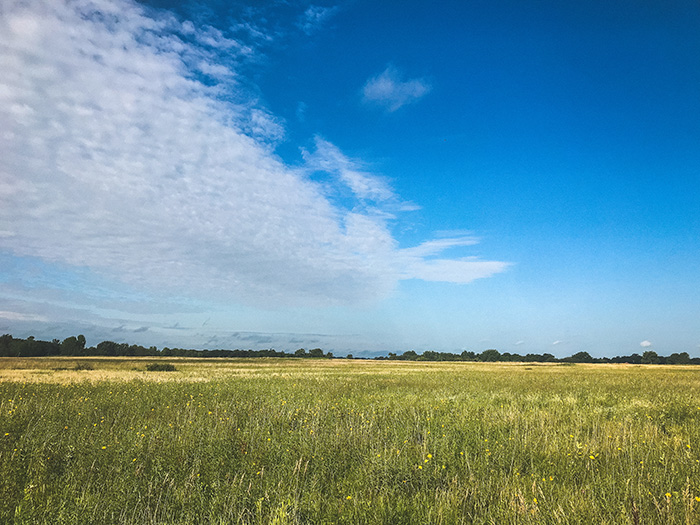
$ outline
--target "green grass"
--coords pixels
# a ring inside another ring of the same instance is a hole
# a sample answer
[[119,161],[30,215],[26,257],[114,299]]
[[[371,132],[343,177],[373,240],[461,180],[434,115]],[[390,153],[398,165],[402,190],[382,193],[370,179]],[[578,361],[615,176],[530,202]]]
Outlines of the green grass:
[[[700,523],[700,369],[693,367],[404,363],[315,360],[230,360],[202,363],[195,360],[174,360],[178,371],[167,375],[135,372],[125,380],[117,373],[134,369],[134,360],[90,360],[94,370],[73,371],[75,360],[65,359],[60,372],[55,360],[23,360],[31,375],[0,382],[0,523],[222,523],[345,523],[350,524],[503,523]],[[6,360],[1,368],[15,372]]]

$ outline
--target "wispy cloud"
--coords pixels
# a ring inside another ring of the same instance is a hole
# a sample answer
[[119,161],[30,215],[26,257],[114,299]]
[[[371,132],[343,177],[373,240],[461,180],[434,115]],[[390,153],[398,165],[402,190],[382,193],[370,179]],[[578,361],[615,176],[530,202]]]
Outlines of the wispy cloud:
[[427,241],[416,247],[403,249],[399,251],[402,261],[403,277],[429,281],[448,282],[466,284],[478,279],[485,278],[504,271],[512,264],[499,261],[485,261],[473,256],[454,259],[432,258],[444,251],[452,248],[470,246],[477,244],[479,240],[472,236],[461,236],[459,237],[432,240]]
[[368,103],[374,104],[379,106],[390,112],[394,112],[403,106],[417,101],[430,92],[432,86],[427,80],[418,78],[414,79],[404,80],[399,70],[392,66],[388,66],[382,73],[369,79],[364,86],[362,90],[363,100]]
[[[401,278],[464,283],[505,270],[507,263],[470,258],[434,259],[443,249],[473,245],[469,238],[432,240],[416,248],[401,250],[391,233],[390,214],[413,206],[402,202],[386,179],[375,175],[327,141],[318,137],[303,169],[288,167],[273,153],[274,144],[284,136],[284,124],[238,85],[235,61],[217,61],[218,54],[248,56],[252,51],[220,32],[121,0],[8,2],[0,13],[0,152],[0,251],[82,269],[127,283],[135,289],[182,296],[228,299],[261,305],[298,304],[353,304],[385,298]],[[391,111],[420,97],[429,89],[423,81],[398,81],[389,69],[379,77],[394,88],[381,90],[376,82],[367,83],[368,100],[383,101]],[[323,170],[334,176],[336,186],[348,188],[357,205],[340,206],[328,197],[327,187],[309,177],[308,170]],[[217,77],[219,83],[201,82],[201,73]]]
[[12,321],[32,321],[45,322],[48,320],[46,317],[38,315],[11,311],[0,311],[0,319]]
[[310,5],[299,19],[298,25],[307,35],[311,35],[326,23],[337,11],[339,7],[327,7],[315,5]]
[[314,171],[323,171],[334,175],[353,192],[356,197],[376,201],[385,201],[398,198],[386,181],[380,177],[362,169],[358,161],[350,159],[335,146],[322,138],[315,137],[315,152],[303,151],[303,155],[307,169]]
[[645,340],[640,343],[640,346],[644,348],[648,348],[652,346],[652,344],[650,341],[646,340]]

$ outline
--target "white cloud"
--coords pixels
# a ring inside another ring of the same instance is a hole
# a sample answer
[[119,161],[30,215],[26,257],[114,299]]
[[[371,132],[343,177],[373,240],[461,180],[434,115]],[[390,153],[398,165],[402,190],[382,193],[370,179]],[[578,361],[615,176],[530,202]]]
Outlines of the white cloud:
[[46,322],[48,319],[43,316],[32,314],[27,314],[18,312],[10,311],[0,311],[0,319],[3,319],[13,321],[23,321],[42,322]]
[[312,154],[304,149],[303,154],[307,169],[314,171],[322,171],[336,175],[340,181],[344,184],[360,199],[369,199],[375,201],[384,201],[397,198],[394,192],[385,180],[362,169],[357,161],[348,158],[334,145],[319,137],[315,137],[315,150]]
[[[474,259],[425,259],[447,248],[474,244],[470,238],[430,241],[412,249],[400,250],[388,227],[389,215],[374,207],[334,205],[324,185],[308,178],[308,170],[325,170],[350,190],[355,201],[406,208],[386,180],[370,173],[328,141],[317,139],[315,152],[306,154],[306,168],[290,169],[273,153],[273,144],[284,136],[284,123],[241,92],[234,70],[227,76],[212,48],[235,54],[250,52],[219,32],[176,20],[169,14],[148,16],[140,5],[126,0],[79,0],[46,2],[8,2],[0,13],[0,172],[0,250],[74,267],[90,269],[145,290],[168,290],[179,295],[230,298],[258,304],[350,304],[384,298],[402,277],[463,283],[505,270],[507,263]],[[195,71],[205,71],[230,83],[211,86],[198,81]],[[190,33],[188,42],[176,35]]]
[[645,340],[640,343],[640,346],[644,348],[648,348],[652,346],[652,344],[650,341],[646,340]]
[[388,66],[382,73],[368,80],[363,88],[362,93],[364,101],[378,105],[390,112],[395,111],[407,104],[415,102],[430,92],[431,87],[430,83],[424,79],[419,79],[403,80],[399,71],[392,66]]
[[552,345],[556,345],[555,346],[563,343],[561,342],[563,341],[557,340],[553,342]]
[[310,5],[306,10],[299,20],[298,26],[308,35],[312,34],[316,31],[332,17],[338,10],[337,6],[335,7],[326,7],[314,5]]
[[436,281],[466,284],[478,279],[488,277],[506,270],[511,264],[506,262],[496,261],[483,261],[476,257],[466,257],[455,259],[434,259],[428,258],[451,248],[469,246],[477,244],[479,240],[472,236],[463,236],[452,238],[438,239],[427,241],[416,247],[399,250],[399,256],[402,261],[403,277],[407,279],[413,278],[428,281]]

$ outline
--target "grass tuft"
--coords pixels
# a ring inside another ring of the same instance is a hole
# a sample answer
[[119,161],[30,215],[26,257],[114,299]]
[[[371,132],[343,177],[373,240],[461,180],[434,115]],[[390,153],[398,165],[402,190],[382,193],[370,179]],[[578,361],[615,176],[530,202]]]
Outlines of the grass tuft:
[[146,370],[153,372],[171,372],[177,370],[173,364],[169,363],[150,363],[146,365]]

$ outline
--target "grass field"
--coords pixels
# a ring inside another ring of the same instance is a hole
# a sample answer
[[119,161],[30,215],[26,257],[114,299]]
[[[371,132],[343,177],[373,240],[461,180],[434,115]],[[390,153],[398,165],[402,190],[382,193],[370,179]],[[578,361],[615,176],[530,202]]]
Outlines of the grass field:
[[351,360],[207,360],[167,359],[178,369],[174,372],[147,372],[145,367],[156,359],[45,358],[27,359],[0,359],[0,523],[277,524],[293,523],[402,524],[455,523],[700,524],[700,368],[669,366],[380,362]]

